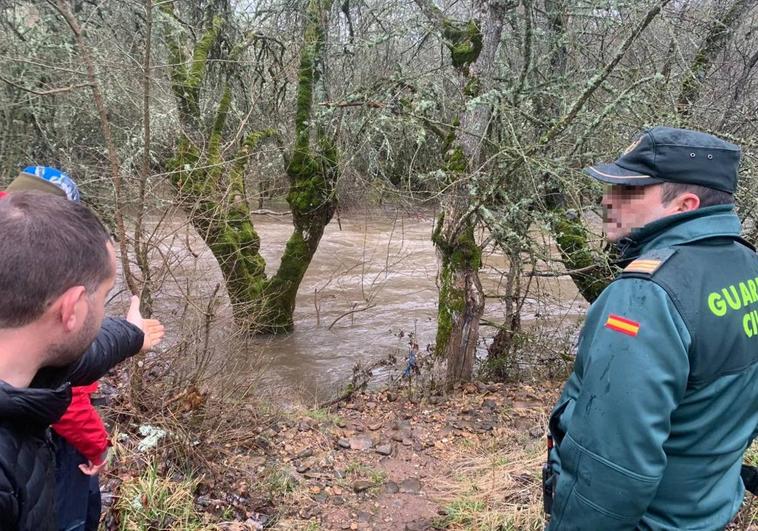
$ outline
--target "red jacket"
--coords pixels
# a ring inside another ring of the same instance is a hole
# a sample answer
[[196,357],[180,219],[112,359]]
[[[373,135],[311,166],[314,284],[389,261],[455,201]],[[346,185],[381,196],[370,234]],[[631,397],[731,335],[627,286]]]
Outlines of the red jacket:
[[72,400],[68,408],[58,422],[52,425],[53,430],[75,448],[86,458],[94,464],[99,466],[104,460],[106,451],[110,444],[105,427],[98,413],[91,402],[90,395],[97,391],[99,383],[95,382],[85,386],[76,386],[72,388]]

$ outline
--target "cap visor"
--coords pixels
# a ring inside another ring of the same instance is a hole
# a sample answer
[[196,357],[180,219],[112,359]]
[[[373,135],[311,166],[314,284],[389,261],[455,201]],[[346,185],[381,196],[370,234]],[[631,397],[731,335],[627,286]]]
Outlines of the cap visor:
[[664,182],[660,179],[656,178],[626,169],[613,163],[593,166],[584,169],[584,173],[600,181],[612,184],[635,186],[642,186]]
[[6,188],[6,192],[37,191],[51,193],[59,196],[66,197],[65,191],[57,186],[55,184],[35,175],[27,173],[22,171]]

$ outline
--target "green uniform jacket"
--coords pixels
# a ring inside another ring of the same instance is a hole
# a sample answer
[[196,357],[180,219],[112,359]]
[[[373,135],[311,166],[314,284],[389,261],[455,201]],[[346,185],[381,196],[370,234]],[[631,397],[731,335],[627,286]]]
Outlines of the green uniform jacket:
[[556,443],[551,460],[558,475],[549,530],[575,530],[607,531],[616,529],[705,530],[722,529],[738,511],[745,491],[739,475],[743,454],[756,434],[758,415],[758,256],[740,237],[740,221],[728,206],[715,206],[664,218],[633,232],[624,256],[638,256],[590,307],[579,341],[575,367],[552,414],[549,427]]

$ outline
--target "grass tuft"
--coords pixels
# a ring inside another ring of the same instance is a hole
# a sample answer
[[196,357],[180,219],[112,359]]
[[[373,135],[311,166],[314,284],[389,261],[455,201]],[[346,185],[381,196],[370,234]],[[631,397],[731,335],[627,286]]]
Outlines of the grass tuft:
[[304,416],[312,419],[320,423],[334,425],[338,424],[342,420],[340,416],[330,412],[329,410],[321,408],[316,408],[314,409],[310,409],[303,412]]
[[124,531],[140,531],[145,529],[180,530],[198,530],[204,528],[200,517],[194,506],[194,492],[199,481],[195,479],[187,479],[176,481],[163,477],[159,474],[157,464],[151,463],[140,476],[126,480],[121,486],[119,499],[117,503],[120,519],[119,530]]
[[[435,521],[436,526],[450,530],[513,531],[543,531],[546,522],[543,514],[541,478],[534,472],[540,470],[545,456],[544,439],[532,437],[516,426],[507,429],[494,441],[481,442],[468,440],[465,444],[459,444],[453,466],[456,472],[450,479],[439,482],[439,500],[446,513]],[[534,410],[535,422],[543,422],[544,412]]]

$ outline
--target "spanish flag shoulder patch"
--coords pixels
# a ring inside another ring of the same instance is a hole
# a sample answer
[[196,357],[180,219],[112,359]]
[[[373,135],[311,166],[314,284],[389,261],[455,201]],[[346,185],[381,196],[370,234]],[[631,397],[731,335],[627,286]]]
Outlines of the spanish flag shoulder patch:
[[605,326],[606,328],[632,336],[636,336],[639,332],[640,328],[640,323],[625,318],[614,314],[609,314]]

